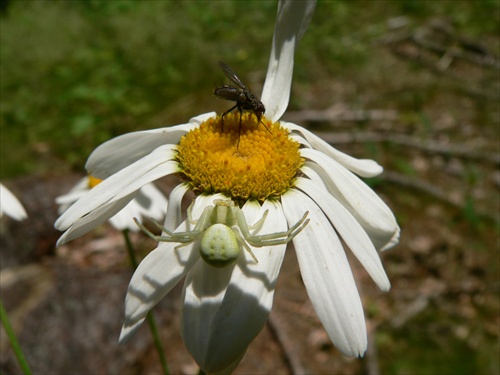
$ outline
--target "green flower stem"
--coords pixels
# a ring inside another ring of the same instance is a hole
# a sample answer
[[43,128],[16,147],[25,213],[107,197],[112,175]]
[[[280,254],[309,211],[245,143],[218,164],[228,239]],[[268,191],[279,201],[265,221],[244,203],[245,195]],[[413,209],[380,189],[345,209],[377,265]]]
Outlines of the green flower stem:
[[[157,350],[159,357],[163,370],[164,375],[170,375],[169,371],[166,358],[164,353],[164,349],[160,339],[157,327],[151,310],[147,315],[146,319],[148,323],[151,332],[153,336],[155,346]],[[135,251],[129,236],[129,230],[125,228],[122,232],[124,236],[129,257],[134,270],[138,267],[138,263],[135,256]]]
[[32,373],[25,358],[21,348],[10,323],[8,319],[6,310],[5,310],[2,302],[0,298],[0,318],[3,326],[5,330],[18,361],[19,364],[22,370],[25,375],[31,375]]

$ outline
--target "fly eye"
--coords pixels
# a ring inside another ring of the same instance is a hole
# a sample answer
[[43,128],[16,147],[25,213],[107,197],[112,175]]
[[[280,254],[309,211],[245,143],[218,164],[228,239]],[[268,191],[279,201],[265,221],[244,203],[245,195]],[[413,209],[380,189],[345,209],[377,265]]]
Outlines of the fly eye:
[[226,225],[218,223],[213,225],[206,229],[201,239],[200,246],[200,254],[204,261],[213,267],[222,268],[227,266],[235,262],[240,252],[240,246],[232,229]]

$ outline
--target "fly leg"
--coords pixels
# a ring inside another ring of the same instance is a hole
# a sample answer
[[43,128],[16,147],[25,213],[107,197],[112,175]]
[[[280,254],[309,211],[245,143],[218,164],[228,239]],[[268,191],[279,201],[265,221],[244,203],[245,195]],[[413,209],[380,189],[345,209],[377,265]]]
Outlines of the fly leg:
[[241,133],[241,129],[242,115],[242,111],[241,107],[238,102],[237,104],[238,110],[240,114],[239,127],[238,139],[237,146],[237,150],[239,147],[239,145]]
[[221,132],[223,132],[224,122],[224,116],[233,110],[238,107],[238,108],[240,112],[240,127],[241,125],[241,110],[238,103],[237,104],[228,110],[224,112],[221,116]]

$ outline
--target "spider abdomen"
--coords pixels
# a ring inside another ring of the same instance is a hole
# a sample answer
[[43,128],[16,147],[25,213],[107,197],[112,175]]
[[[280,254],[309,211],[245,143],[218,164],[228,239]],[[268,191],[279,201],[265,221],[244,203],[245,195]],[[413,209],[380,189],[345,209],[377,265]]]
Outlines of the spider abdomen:
[[200,246],[200,256],[210,265],[219,268],[225,267],[233,263],[237,258],[240,252],[240,246],[232,229],[225,224],[217,223],[209,227],[204,233],[201,239]]

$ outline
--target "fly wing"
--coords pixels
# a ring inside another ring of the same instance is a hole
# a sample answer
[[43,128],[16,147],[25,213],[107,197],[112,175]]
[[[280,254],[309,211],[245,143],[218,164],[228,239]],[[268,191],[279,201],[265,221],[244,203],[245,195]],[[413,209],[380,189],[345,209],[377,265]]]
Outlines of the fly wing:
[[246,91],[248,91],[248,89],[244,84],[237,76],[235,73],[228,65],[221,61],[219,61],[219,64],[223,71],[226,76],[237,86],[242,89]]
[[[218,97],[224,99],[232,101],[240,102],[242,99],[242,94],[240,90],[238,88],[226,85],[222,85],[224,86],[219,87],[214,90],[214,94]],[[243,100],[245,98],[244,94],[243,96]]]

